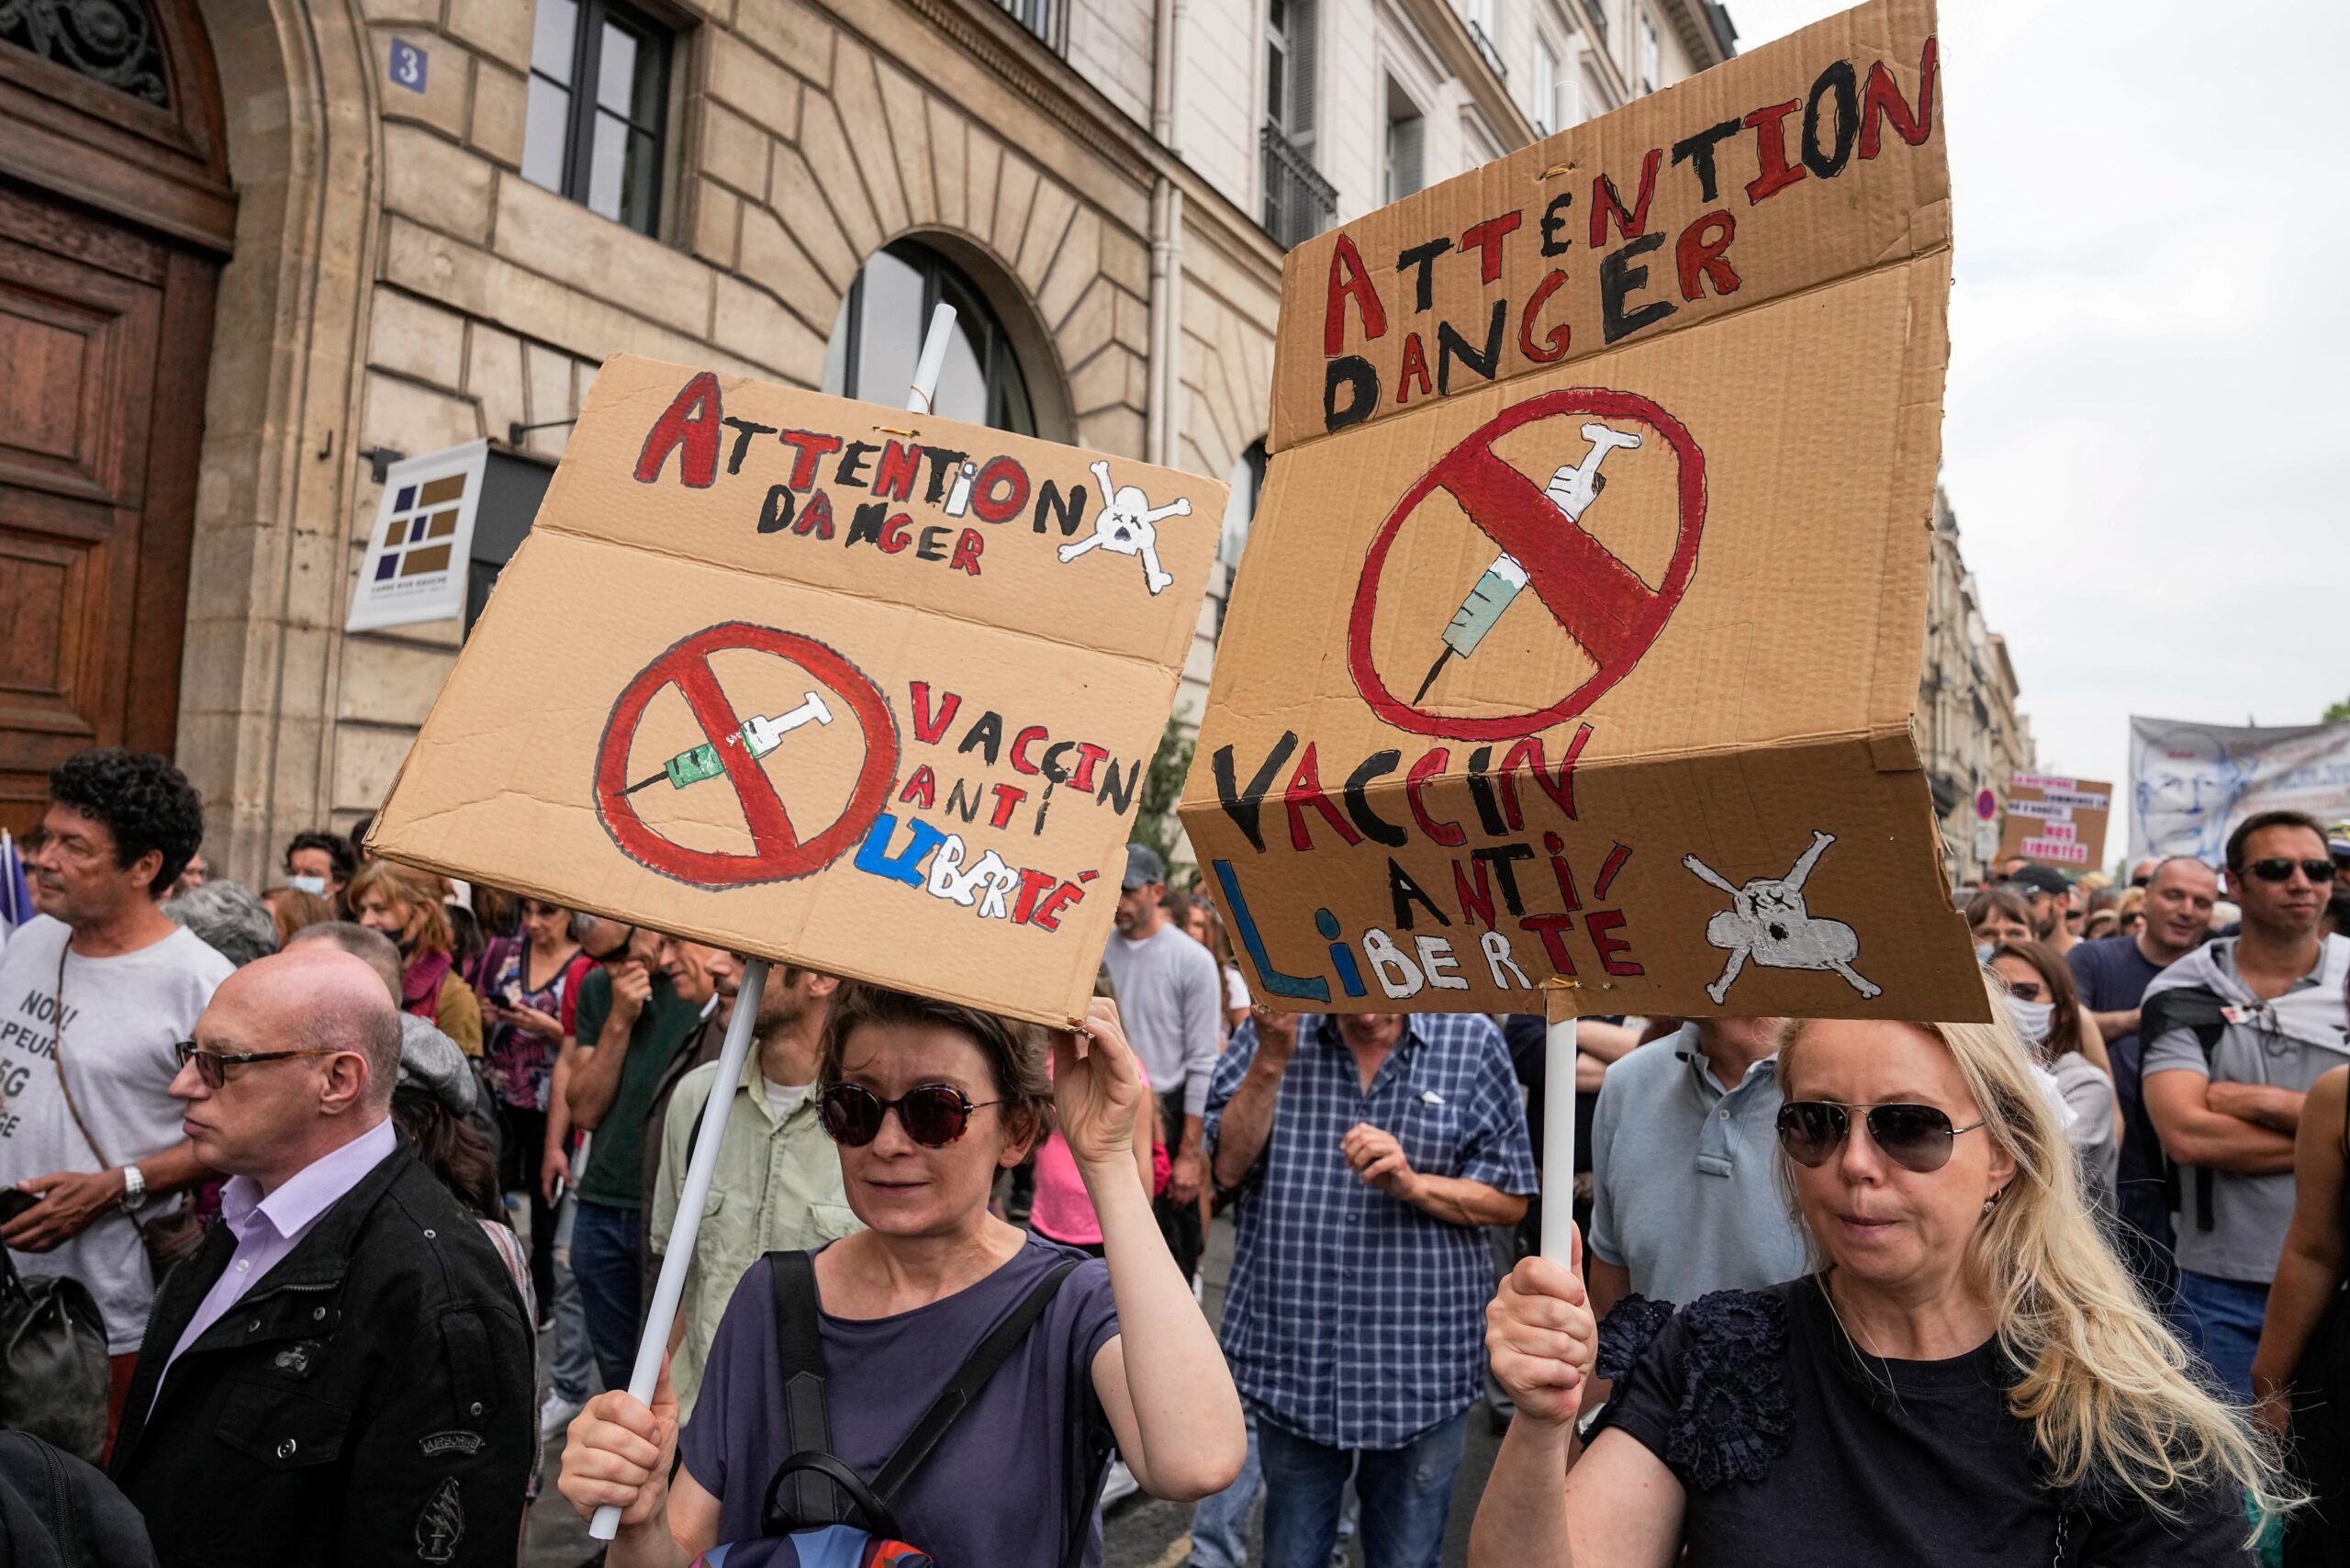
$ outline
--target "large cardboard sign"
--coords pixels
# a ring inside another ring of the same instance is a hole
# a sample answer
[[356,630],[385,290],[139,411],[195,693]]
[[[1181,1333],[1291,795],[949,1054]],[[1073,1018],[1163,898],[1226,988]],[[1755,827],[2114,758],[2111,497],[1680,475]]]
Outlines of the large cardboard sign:
[[488,442],[480,440],[388,465],[375,523],[370,532],[344,630],[353,632],[454,619],[464,612],[475,523],[484,487]]
[[1268,485],[1241,566],[1181,816],[1261,996],[1296,1008],[1528,1010],[1546,979],[1566,983],[1574,1012],[1981,1017],[1987,1003],[1946,879],[1930,794],[1910,726],[1921,663],[1950,265],[1948,201],[1933,9],[1922,0],[1880,0],[1323,235],[1287,258]]
[[2020,772],[2011,775],[2003,812],[2002,834],[1997,857],[2000,862],[2019,855],[2077,874],[2101,867],[2112,797],[2111,785],[2103,782]]
[[389,857],[750,953],[1059,1025],[1081,1016],[1107,935],[1138,786],[1160,737],[1193,629],[1225,499],[1222,484],[1083,450],[621,355],[604,364],[529,537],[505,572],[379,815],[373,843]]
[[2134,716],[2131,721],[2133,800],[2129,851],[2133,857],[2188,855],[2218,867],[2223,860],[2226,837],[2236,824],[2258,812],[2275,809],[2300,811],[2329,825],[2350,816],[2350,722],[2284,727],[2224,726]]

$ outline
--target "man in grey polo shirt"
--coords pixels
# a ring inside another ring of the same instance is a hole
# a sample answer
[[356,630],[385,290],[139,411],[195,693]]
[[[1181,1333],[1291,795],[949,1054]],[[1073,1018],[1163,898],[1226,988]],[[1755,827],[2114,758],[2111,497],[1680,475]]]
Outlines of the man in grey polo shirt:
[[2226,847],[2228,890],[2242,909],[2242,935],[2215,941],[2176,962],[2150,983],[2142,1007],[2143,1103],[2170,1159],[2182,1167],[2181,1208],[2175,1224],[2179,1279],[2177,1316],[2183,1334],[2240,1400],[2251,1397],[2250,1364],[2264,1321],[2267,1295],[2295,1204],[2294,1147],[2305,1092],[2322,1072],[2350,1058],[2343,991],[2350,971],[2350,939],[2318,935],[2333,880],[2326,834],[2314,821],[2295,812],[2255,813],[2232,833]]
[[1603,1316],[1626,1294],[1684,1305],[1714,1290],[1758,1288],[1795,1278],[1806,1269],[1804,1240],[1777,1182],[1775,1119],[1783,1099],[1775,1070],[1781,1019],[1718,1016],[1687,1023],[1675,1034],[1635,1049],[1607,1069],[1595,1107],[1591,1137],[1595,1194],[1587,1244],[1587,1276],[1594,1311]]

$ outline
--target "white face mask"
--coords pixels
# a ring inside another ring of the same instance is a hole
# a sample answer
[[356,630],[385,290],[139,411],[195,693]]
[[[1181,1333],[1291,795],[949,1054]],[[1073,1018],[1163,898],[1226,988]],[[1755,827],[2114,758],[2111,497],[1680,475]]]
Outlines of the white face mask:
[[1975,949],[1979,964],[1987,964],[1996,949],[1996,944],[1988,942],[1976,942]]
[[293,890],[321,897],[327,893],[327,881],[321,877],[297,875],[288,875],[287,886]]
[[2007,1001],[2012,1021],[2019,1034],[2027,1043],[2037,1046],[2045,1042],[2049,1036],[2053,1015],[2053,1004],[2043,1002],[2029,1002],[2010,996]]

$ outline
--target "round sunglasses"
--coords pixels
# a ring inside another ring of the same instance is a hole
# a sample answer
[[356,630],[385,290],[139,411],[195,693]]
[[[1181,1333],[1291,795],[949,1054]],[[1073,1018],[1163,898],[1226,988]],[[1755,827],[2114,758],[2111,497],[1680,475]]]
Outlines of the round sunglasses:
[[1888,1158],[1912,1173],[1930,1174],[1948,1163],[1955,1136],[1982,1128],[1984,1121],[1955,1128],[1945,1112],[1929,1105],[1911,1103],[1880,1103],[1863,1106],[1820,1101],[1786,1102],[1777,1114],[1776,1129],[1782,1148],[1793,1160],[1810,1169],[1819,1167],[1835,1156],[1850,1134],[1852,1111],[1865,1111],[1864,1122],[1871,1141]]
[[1002,1102],[973,1103],[957,1088],[942,1082],[916,1085],[893,1100],[883,1100],[863,1086],[851,1082],[840,1082],[824,1089],[818,1102],[821,1121],[828,1134],[837,1142],[850,1148],[866,1148],[879,1135],[887,1114],[894,1110],[907,1137],[922,1148],[939,1148],[954,1143],[966,1132],[972,1112]]

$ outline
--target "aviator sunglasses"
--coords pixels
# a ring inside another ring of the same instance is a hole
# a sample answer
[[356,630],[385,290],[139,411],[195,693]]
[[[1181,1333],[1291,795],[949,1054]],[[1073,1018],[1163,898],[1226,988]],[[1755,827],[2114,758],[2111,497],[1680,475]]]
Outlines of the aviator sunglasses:
[[1002,1102],[974,1103],[952,1084],[920,1083],[894,1100],[883,1100],[859,1084],[840,1081],[824,1090],[819,1099],[820,1118],[828,1134],[839,1144],[853,1148],[868,1146],[879,1135],[886,1114],[894,1109],[906,1134],[916,1144],[928,1148],[941,1148],[957,1140],[968,1128],[971,1112]]
[[2244,869],[2264,881],[2281,884],[2289,880],[2297,867],[2311,883],[2321,886],[2329,885],[2334,879],[2336,867],[2331,858],[2295,859],[2287,857],[2266,857],[2248,864]]
[[1949,1160],[1955,1136],[1983,1127],[1983,1121],[1955,1128],[1945,1112],[1927,1104],[1885,1103],[1863,1106],[1822,1101],[1800,1101],[1782,1105],[1775,1123],[1781,1146],[1791,1159],[1808,1168],[1820,1167],[1835,1155],[1849,1136],[1852,1112],[1864,1110],[1868,1137],[1886,1157],[1911,1172],[1925,1174],[1941,1170]]

